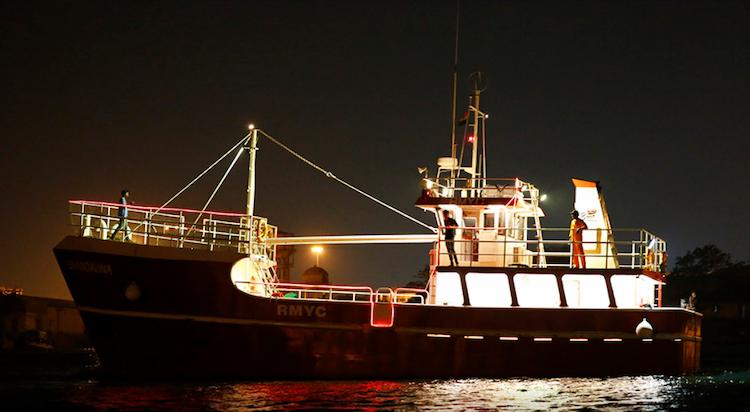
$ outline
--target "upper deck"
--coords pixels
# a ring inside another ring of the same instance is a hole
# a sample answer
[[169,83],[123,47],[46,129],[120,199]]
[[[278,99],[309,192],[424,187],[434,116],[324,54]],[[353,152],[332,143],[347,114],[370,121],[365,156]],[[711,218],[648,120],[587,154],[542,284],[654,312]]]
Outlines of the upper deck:
[[415,203],[420,208],[449,204],[460,205],[514,205],[521,206],[531,202],[538,196],[538,190],[531,185],[516,178],[483,178],[479,179],[448,177],[439,177],[435,178],[424,178],[422,193]]
[[[207,211],[179,208],[162,208],[151,206],[141,206],[129,204],[127,208],[128,213],[126,225],[117,235],[117,239],[138,244],[154,246],[197,249],[216,251],[232,251],[243,254],[248,254],[252,248],[252,254],[269,256],[270,261],[274,259],[275,249],[267,243],[266,239],[276,237],[278,232],[277,227],[269,224],[265,218],[254,216],[250,220],[246,214],[227,212]],[[110,239],[120,220],[118,212],[123,206],[117,203],[81,200],[70,200],[69,205],[70,223],[76,236]]]

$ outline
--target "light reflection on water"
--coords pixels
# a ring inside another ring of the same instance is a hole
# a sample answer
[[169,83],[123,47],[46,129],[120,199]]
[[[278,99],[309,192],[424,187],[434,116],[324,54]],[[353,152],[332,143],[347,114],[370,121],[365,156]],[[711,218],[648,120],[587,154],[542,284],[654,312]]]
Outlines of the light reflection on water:
[[227,411],[316,409],[415,410],[620,410],[625,411],[640,410],[729,409],[736,410],[750,404],[750,372],[686,377],[669,377],[653,376],[608,378],[512,379],[481,379],[394,381],[320,381],[197,383],[120,383],[89,381],[3,381],[0,396],[18,409],[76,410],[97,411],[114,410],[133,411],[140,410]]

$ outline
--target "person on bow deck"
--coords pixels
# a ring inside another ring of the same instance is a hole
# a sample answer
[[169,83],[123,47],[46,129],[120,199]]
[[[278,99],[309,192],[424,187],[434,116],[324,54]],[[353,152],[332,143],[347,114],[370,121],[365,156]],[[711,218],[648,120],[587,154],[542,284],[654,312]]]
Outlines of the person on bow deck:
[[126,188],[121,191],[121,196],[119,202],[120,206],[118,209],[118,215],[119,221],[117,225],[111,235],[110,239],[114,240],[117,233],[121,230],[123,230],[123,240],[128,240],[130,233],[127,220],[128,214],[127,204],[128,205],[129,192]]
[[458,266],[458,261],[454,247],[456,229],[458,225],[457,221],[450,217],[450,212],[447,210],[443,210],[443,217],[445,242],[449,257],[451,266]]
[[570,225],[569,241],[570,239],[572,246],[573,268],[586,268],[585,254],[583,248],[582,240],[583,230],[589,229],[586,224],[581,218],[580,220],[578,211],[574,210],[570,213],[572,218]]

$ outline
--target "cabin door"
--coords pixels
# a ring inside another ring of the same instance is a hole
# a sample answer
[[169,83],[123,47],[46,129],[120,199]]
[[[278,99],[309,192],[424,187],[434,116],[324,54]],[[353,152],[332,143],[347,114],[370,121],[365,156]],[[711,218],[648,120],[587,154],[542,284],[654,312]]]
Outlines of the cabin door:
[[376,327],[390,327],[393,325],[394,311],[394,293],[392,289],[388,288],[378,288],[371,296],[371,326]]

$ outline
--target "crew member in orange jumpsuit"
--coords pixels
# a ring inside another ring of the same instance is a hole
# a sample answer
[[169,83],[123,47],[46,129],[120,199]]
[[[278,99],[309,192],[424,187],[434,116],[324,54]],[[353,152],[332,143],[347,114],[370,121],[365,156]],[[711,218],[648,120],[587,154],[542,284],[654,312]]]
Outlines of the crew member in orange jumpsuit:
[[570,226],[570,231],[569,238],[572,243],[573,264],[574,268],[586,268],[585,256],[583,248],[583,240],[582,238],[583,230],[588,229],[587,225],[583,220],[579,218],[579,214],[575,209],[571,213],[572,218]]

